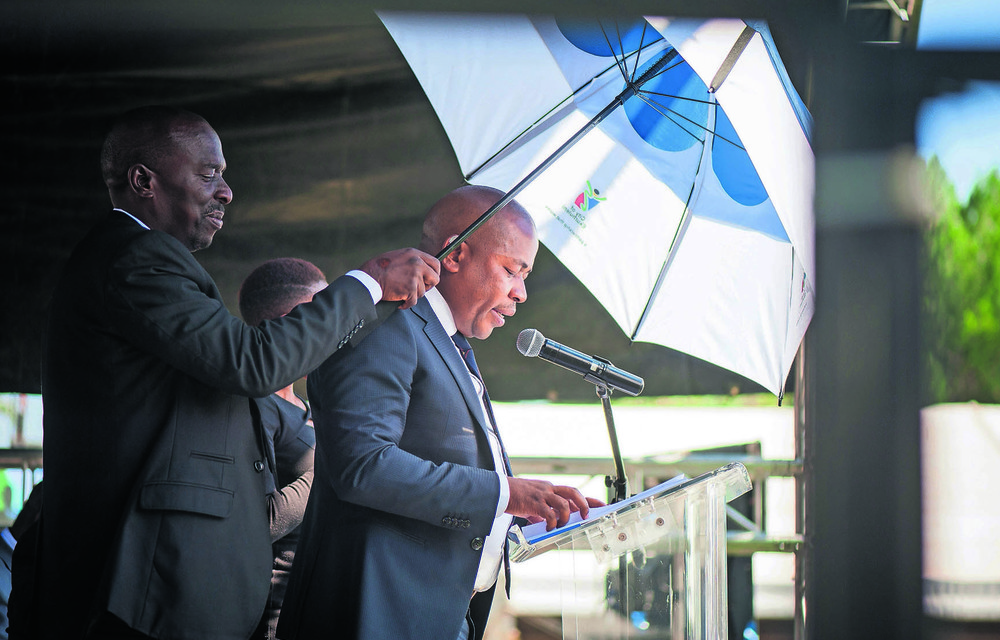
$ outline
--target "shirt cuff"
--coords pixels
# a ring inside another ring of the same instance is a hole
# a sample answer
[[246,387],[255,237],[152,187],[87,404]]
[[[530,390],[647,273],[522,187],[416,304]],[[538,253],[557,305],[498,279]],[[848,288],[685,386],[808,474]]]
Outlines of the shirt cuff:
[[381,300],[383,293],[379,284],[372,276],[361,270],[352,270],[345,274],[355,278],[365,285],[368,289],[373,301],[373,304],[377,303]]
[[509,503],[510,492],[508,478],[504,473],[497,472],[500,484],[500,494],[495,518],[499,518],[504,514]]

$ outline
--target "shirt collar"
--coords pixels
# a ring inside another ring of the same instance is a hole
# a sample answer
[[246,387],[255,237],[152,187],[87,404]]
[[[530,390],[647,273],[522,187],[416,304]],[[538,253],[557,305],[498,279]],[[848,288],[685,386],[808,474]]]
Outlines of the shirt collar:
[[136,217],[130,213],[120,208],[114,208],[113,211],[117,211],[123,213],[131,218],[146,230],[150,230],[150,227]]
[[432,288],[425,293],[425,297],[430,305],[434,313],[442,325],[447,334],[451,336],[455,334],[457,330],[452,312],[447,302],[436,288]]

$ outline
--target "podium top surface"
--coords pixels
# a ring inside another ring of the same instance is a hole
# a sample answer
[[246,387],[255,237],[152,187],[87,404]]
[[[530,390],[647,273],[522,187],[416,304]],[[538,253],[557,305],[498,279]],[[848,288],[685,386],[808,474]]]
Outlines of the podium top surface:
[[[669,508],[670,504],[704,498],[710,494],[727,503],[750,490],[752,486],[748,470],[741,463],[732,463],[692,479],[682,476],[678,476],[623,501],[591,510],[587,519],[582,521],[576,512],[565,525],[547,532],[544,522],[522,527],[513,527],[510,534],[513,549],[511,559],[517,562],[569,543],[579,537],[593,536],[596,532],[611,529],[641,526],[641,520]],[[663,518],[653,518],[659,527],[663,525]]]

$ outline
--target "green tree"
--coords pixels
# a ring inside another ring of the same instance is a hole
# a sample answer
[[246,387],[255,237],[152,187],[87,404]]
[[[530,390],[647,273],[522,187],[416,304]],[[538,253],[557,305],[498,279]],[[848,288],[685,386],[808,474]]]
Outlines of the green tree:
[[924,296],[926,361],[931,402],[960,402],[974,400],[986,403],[1000,403],[1000,174],[995,170],[974,186],[967,205],[959,204],[953,188],[935,157],[928,165],[929,182],[938,218],[932,222],[926,235],[927,265]]

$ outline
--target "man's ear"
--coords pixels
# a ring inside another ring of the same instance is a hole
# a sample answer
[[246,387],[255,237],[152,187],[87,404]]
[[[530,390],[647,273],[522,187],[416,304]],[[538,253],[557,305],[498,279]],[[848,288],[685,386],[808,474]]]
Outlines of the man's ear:
[[153,183],[155,179],[152,171],[144,165],[140,163],[130,167],[127,175],[128,179],[128,188],[140,197],[148,198],[153,196]]
[[[459,264],[468,250],[468,243],[462,242],[441,261],[441,268],[453,273],[459,271]],[[449,237],[442,243],[441,250],[443,250],[453,241],[459,236],[457,234]]]

